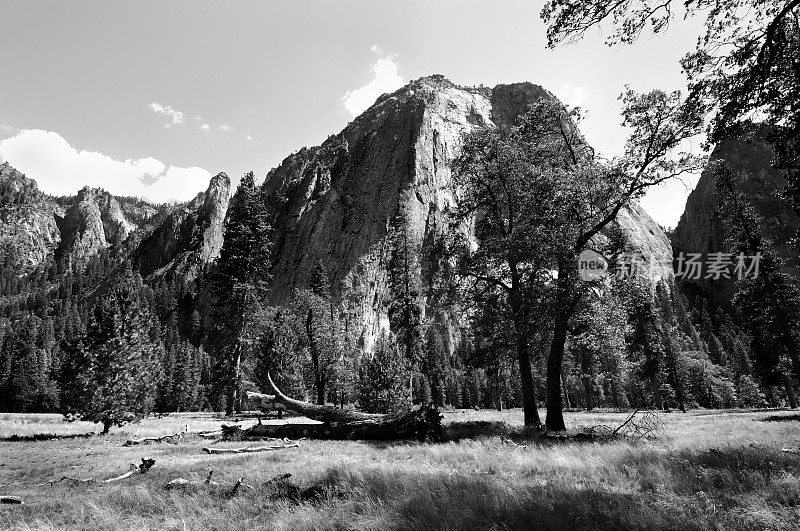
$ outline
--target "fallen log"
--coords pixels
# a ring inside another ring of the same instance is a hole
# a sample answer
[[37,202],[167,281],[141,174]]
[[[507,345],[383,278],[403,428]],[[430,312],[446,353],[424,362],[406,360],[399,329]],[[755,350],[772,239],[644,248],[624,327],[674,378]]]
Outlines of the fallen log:
[[221,427],[222,438],[228,440],[237,440],[241,437],[242,429],[240,425],[227,425],[223,424]]
[[241,438],[285,437],[292,438],[349,439],[380,440],[394,440],[415,438],[422,441],[430,438],[435,440],[441,438],[441,412],[434,407],[425,406],[406,412],[391,414],[376,414],[340,409],[330,406],[313,404],[289,398],[281,392],[267,373],[267,381],[273,392],[275,401],[281,403],[291,412],[321,422],[321,424],[295,424],[273,425],[258,424],[242,432]]
[[210,470],[207,478],[203,481],[191,481],[184,478],[178,478],[171,480],[163,487],[168,490],[180,489],[187,490],[195,490],[200,487],[207,486],[213,487],[219,485],[218,483],[212,480],[213,470]]
[[172,444],[178,444],[182,437],[182,433],[175,433],[175,434],[160,436],[162,437],[146,437],[138,439],[129,439],[122,445],[127,447],[136,445],[154,443],[159,443],[165,441]]
[[295,448],[300,446],[299,442],[294,442],[292,443],[287,443],[281,446],[265,446],[255,447],[249,446],[242,448],[215,448],[205,447],[201,450],[211,455],[214,454],[239,454],[263,452],[291,448]]
[[[286,409],[282,403],[275,400],[275,396],[251,391],[246,391],[245,394],[246,398],[253,400],[260,400],[262,404],[268,405],[273,410],[277,413],[277,418],[280,419],[283,417],[283,413]],[[260,423],[260,416],[259,421]]]
[[93,478],[87,478],[83,479],[66,476],[64,476],[57,480],[53,480],[46,482],[34,485],[36,487],[46,486],[47,485],[52,486],[59,482],[66,481],[70,481],[74,483],[81,483],[85,484],[92,483],[96,480]]
[[127,478],[137,473],[143,474],[147,472],[155,463],[155,459],[142,458],[142,463],[138,466],[132,463],[130,465],[129,471],[122,475],[104,480],[104,483],[108,483],[122,480]]
[[14,496],[0,496],[0,504],[22,504],[24,503],[22,499],[18,497]]

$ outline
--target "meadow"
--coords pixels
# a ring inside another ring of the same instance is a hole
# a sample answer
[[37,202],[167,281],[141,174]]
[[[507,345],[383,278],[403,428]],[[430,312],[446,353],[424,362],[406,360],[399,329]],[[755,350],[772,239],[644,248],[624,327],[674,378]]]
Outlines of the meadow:
[[[193,432],[218,428],[225,419],[212,414],[176,414],[114,429],[106,436],[0,442],[0,494],[23,497],[24,505],[0,505],[0,528],[14,529],[460,529],[800,529],[800,415],[787,411],[699,411],[660,414],[664,426],[653,439],[624,438],[607,441],[545,441],[524,437],[520,411],[455,411],[444,414],[449,434],[470,432],[471,438],[435,443],[410,441],[387,443],[303,440],[298,448],[242,455],[208,455],[200,450],[211,443],[191,434],[178,443],[124,447],[128,438],[171,434],[187,427]],[[0,415],[0,436],[48,434],[73,435],[96,429],[92,424],[64,423],[58,415]],[[600,424],[619,426],[628,416],[627,412],[567,412],[567,423],[574,431]],[[144,456],[157,460],[150,471],[113,484],[101,480],[117,476]],[[201,483],[191,488],[168,490],[164,485],[177,477]],[[64,476],[96,479],[91,483],[53,482]],[[212,447],[241,447],[255,443],[221,442]],[[247,486],[230,495],[233,485],[242,475]],[[202,484],[211,469],[218,487]],[[281,474],[292,474],[286,481],[269,481]]]

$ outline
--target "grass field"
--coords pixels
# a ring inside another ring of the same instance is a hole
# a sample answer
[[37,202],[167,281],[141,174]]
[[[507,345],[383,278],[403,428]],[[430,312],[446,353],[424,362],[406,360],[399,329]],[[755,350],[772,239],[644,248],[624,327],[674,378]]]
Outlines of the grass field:
[[[0,528],[30,529],[622,529],[800,529],[800,455],[782,450],[800,447],[800,417],[790,412],[699,412],[663,414],[664,428],[657,439],[604,442],[537,442],[516,440],[525,448],[490,433],[465,440],[433,444],[303,441],[299,448],[244,455],[207,455],[200,450],[210,443],[192,435],[179,443],[122,447],[128,437],[172,434],[188,424],[191,431],[217,428],[223,419],[209,414],[181,414],[114,429],[109,435],[59,440],[0,442],[0,494],[22,496],[25,505],[0,505]],[[93,429],[93,425],[64,424],[58,416],[0,414],[0,437],[46,433],[72,434]],[[522,423],[520,410],[502,411],[459,411],[446,413],[445,421],[451,429],[467,421],[507,422],[512,428]],[[157,460],[150,472],[115,483],[35,485],[68,476],[101,480],[118,475],[146,455]],[[618,425],[626,419],[626,413],[566,413],[567,424],[575,430],[598,424]],[[202,481],[212,468],[219,487],[184,491],[166,490],[163,485],[177,477]],[[241,475],[255,490],[244,489],[229,497],[229,490]],[[270,478],[283,473],[293,474],[287,482],[264,485]],[[214,446],[244,446],[248,443],[219,443]]]

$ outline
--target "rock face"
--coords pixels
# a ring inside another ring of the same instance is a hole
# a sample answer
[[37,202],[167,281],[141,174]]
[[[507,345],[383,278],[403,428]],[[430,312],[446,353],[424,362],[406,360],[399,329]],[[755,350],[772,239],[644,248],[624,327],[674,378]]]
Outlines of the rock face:
[[62,239],[54,217],[62,213],[60,207],[46,197],[38,188],[35,181],[24,176],[7,163],[2,163],[0,167],[0,250],[6,253],[13,253],[11,266],[23,272],[31,270],[44,261],[53,253]]
[[[63,257],[84,264],[88,258],[109,245],[105,232],[99,201],[102,197],[102,191],[85,187],[80,190],[74,203],[67,210],[65,215],[59,222],[59,227],[63,236],[61,244],[58,249],[57,258]],[[115,222],[112,227],[117,235],[119,232],[119,225]],[[110,219],[110,215],[105,216]]]
[[[441,214],[451,202],[451,162],[460,150],[465,135],[476,128],[513,124],[534,100],[555,97],[537,85],[525,83],[498,86],[493,89],[458,87],[440,75],[416,80],[392,94],[385,95],[337,135],[329,137],[321,146],[298,151],[269,173],[263,185],[274,217],[277,262],[273,268],[272,303],[287,303],[295,289],[305,287],[316,264],[321,261],[330,276],[334,296],[348,293],[344,308],[363,323],[362,344],[368,350],[378,329],[385,325],[387,285],[387,233],[395,218],[404,219],[410,245],[418,250],[425,271],[426,246],[434,240],[433,235],[447,228]],[[633,247],[672,255],[668,239],[644,211],[634,208],[620,215],[620,224]],[[672,279],[671,265],[650,272],[654,281]]]
[[224,172],[212,178],[206,192],[200,194],[187,204],[174,209],[154,231],[144,238],[132,255],[133,262],[143,276],[176,274],[182,276],[188,283],[194,281],[203,270],[219,256],[224,237],[224,221],[228,206],[230,191],[230,180]]
[[673,249],[669,238],[662,228],[638,205],[634,205],[621,210],[617,217],[616,224],[626,236],[627,246],[642,259],[644,267],[638,272],[649,281],[650,287],[653,292],[657,284],[665,280],[669,286],[674,279],[673,264]]
[[52,198],[39,191],[35,181],[24,176],[6,163],[0,167],[0,252],[11,257],[8,267],[23,273],[50,259],[64,260],[79,266],[85,265],[88,259],[102,249],[112,246],[120,246],[126,252],[131,249],[130,257],[143,276],[176,273],[190,283],[218,257],[224,237],[224,222],[230,194],[230,181],[223,172],[212,179],[206,192],[200,194],[187,204],[172,206],[150,204],[139,199],[113,196],[104,190],[85,187],[74,197]]
[[[763,235],[772,240],[778,253],[786,262],[785,271],[800,279],[796,250],[788,242],[800,229],[800,218],[778,194],[785,188],[786,182],[780,171],[772,169],[773,147],[766,139],[768,131],[765,127],[751,133],[723,141],[713,151],[710,162],[723,161],[731,168],[735,186],[762,219],[761,228]],[[696,253],[727,252],[724,225],[716,214],[719,203],[715,179],[711,172],[707,171],[702,174],[696,187],[688,197],[685,210],[673,234],[672,242],[676,253]],[[728,307],[735,290],[734,283],[728,280],[685,279],[690,285],[711,298],[716,303]]]

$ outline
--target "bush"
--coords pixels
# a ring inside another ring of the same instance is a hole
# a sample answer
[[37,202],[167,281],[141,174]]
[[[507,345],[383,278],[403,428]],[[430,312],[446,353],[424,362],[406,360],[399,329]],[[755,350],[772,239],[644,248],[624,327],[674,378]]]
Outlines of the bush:
[[360,408],[364,411],[374,413],[392,413],[407,410],[411,407],[410,386],[411,371],[407,361],[402,354],[392,337],[384,333],[378,339],[371,358],[363,357],[359,368],[358,395]]

